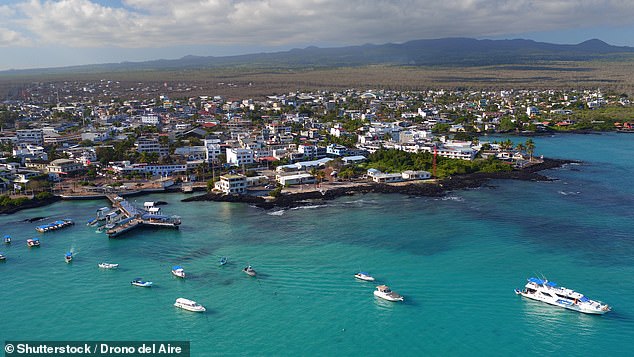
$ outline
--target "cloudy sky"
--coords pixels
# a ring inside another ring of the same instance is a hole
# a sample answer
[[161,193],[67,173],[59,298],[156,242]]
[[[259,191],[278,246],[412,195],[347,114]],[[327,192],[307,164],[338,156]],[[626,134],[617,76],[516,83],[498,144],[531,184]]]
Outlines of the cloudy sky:
[[598,38],[614,45],[634,46],[634,1],[630,0],[1,0],[0,5],[0,70],[45,67],[53,67],[83,64],[179,58],[186,55],[219,56],[259,52],[270,52],[310,46],[331,47],[369,43],[380,44],[389,42],[398,43],[410,40],[455,37],[499,39],[523,38],[546,42],[575,44],[588,39]]

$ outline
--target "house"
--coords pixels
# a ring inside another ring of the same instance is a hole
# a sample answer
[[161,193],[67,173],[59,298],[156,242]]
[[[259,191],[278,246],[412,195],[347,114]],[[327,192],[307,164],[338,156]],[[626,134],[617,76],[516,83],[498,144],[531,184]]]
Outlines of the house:
[[246,176],[239,174],[220,175],[220,181],[216,182],[214,188],[226,194],[241,194],[246,192],[247,182]]
[[402,178],[406,180],[417,180],[430,179],[432,174],[426,171],[419,171],[407,170],[403,172],[402,173]]
[[17,130],[16,133],[17,142],[20,143],[31,144],[40,146],[43,145],[44,141],[43,131],[40,129],[26,129],[24,130]]
[[50,163],[47,167],[48,173],[58,173],[56,174],[63,173],[61,174],[74,172],[83,169],[83,165],[72,160],[66,159],[58,159],[50,162]]
[[276,181],[283,186],[286,186],[302,184],[312,184],[316,183],[316,179],[313,175],[306,173],[298,173],[300,174],[286,175],[276,175]]

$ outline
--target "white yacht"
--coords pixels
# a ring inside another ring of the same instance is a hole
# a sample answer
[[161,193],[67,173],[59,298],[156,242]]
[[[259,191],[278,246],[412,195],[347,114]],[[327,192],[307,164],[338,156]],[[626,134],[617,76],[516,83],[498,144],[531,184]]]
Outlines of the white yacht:
[[99,263],[98,266],[99,268],[108,269],[114,269],[118,268],[119,264],[111,263],[101,262],[103,263]]
[[375,278],[373,277],[369,274],[365,272],[359,272],[355,274],[354,277],[360,280],[369,281],[375,281]]
[[206,308],[196,302],[195,301],[184,298],[178,298],[173,305],[182,309],[194,312],[205,312]]
[[388,286],[384,285],[379,285],[374,292],[374,296],[390,301],[402,301],[404,300],[403,296],[402,296],[395,292],[391,290]]
[[538,278],[533,277],[529,278],[523,290],[515,289],[516,294],[535,300],[541,301],[553,305],[589,314],[604,314],[612,309],[610,306],[599,301],[591,300],[582,294],[567,288],[559,286],[554,282]]
[[244,272],[248,275],[252,277],[255,277],[257,273],[256,272],[249,264],[247,267],[243,268],[243,272]]

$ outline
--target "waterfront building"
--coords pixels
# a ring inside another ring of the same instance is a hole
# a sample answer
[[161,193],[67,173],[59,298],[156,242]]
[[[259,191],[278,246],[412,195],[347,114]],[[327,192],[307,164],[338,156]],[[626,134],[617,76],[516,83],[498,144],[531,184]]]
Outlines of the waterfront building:
[[239,174],[229,174],[220,176],[219,181],[215,183],[214,188],[226,194],[241,194],[246,192],[247,182],[246,176]]
[[66,159],[58,159],[50,162],[50,164],[46,167],[49,173],[61,174],[74,172],[83,169],[83,165],[72,160]]
[[283,186],[286,186],[302,184],[312,184],[316,183],[316,179],[313,175],[306,173],[297,173],[299,174],[285,175],[279,175],[281,174],[276,175],[276,181]]

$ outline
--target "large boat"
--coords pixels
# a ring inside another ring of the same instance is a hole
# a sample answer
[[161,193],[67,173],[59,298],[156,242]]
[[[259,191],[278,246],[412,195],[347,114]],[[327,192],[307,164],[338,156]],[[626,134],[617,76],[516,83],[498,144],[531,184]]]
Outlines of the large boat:
[[11,242],[11,237],[9,235],[5,235],[3,240],[5,244],[10,244]]
[[40,242],[38,238],[33,238],[31,239],[27,239],[27,241],[26,242],[28,247],[38,247],[40,246]]
[[150,281],[143,281],[142,278],[137,278],[132,281],[131,282],[132,285],[142,287],[151,287],[153,283]]
[[173,305],[182,309],[194,312],[205,312],[206,308],[196,302],[195,301],[183,298],[178,298]]
[[184,269],[182,266],[177,265],[172,268],[172,274],[177,277],[181,278],[185,278],[186,276]]
[[373,292],[374,296],[390,301],[402,301],[404,300],[403,296],[402,296],[395,292],[391,290],[388,286],[384,285],[381,285],[377,286],[375,291]]
[[102,262],[103,263],[99,263],[98,266],[99,268],[108,269],[113,269],[118,268],[119,264],[110,263]]
[[243,269],[243,273],[244,272],[248,275],[252,277],[255,277],[257,273],[256,272],[250,265]]
[[582,294],[570,289],[559,286],[554,282],[538,278],[533,277],[529,278],[523,290],[515,289],[516,294],[535,300],[541,301],[553,305],[589,314],[604,314],[612,309],[610,306],[599,301],[591,300]]
[[354,275],[354,277],[360,280],[369,281],[375,281],[375,278],[365,272],[358,272],[358,273]]
[[73,256],[72,252],[67,252],[65,255],[65,262],[68,263],[72,262],[73,258]]

